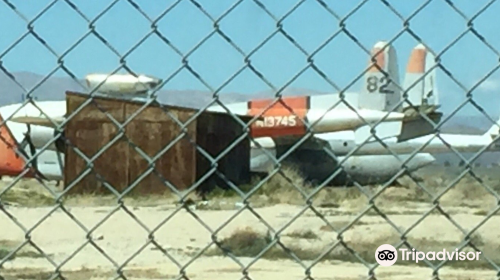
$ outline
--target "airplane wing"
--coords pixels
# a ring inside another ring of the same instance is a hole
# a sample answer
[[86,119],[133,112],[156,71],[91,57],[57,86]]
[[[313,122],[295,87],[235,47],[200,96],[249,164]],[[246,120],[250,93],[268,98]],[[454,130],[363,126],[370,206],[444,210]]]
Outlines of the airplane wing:
[[52,121],[44,117],[31,117],[26,116],[22,117],[16,117],[9,120],[9,121],[19,123],[35,125],[43,126],[52,128],[56,128],[56,126],[54,126],[54,122],[57,126],[58,125],[64,121],[64,117],[57,117],[51,118]]
[[[416,112],[413,114],[409,114],[402,120],[386,122],[382,122],[377,125],[373,134],[370,125],[364,125],[353,130],[354,134],[354,139],[356,144],[361,144],[365,142],[375,142],[378,138],[382,140],[396,137],[398,142],[402,142],[430,134],[434,132],[434,126],[426,119]],[[254,138],[258,144],[251,143],[252,149],[259,151],[260,147],[270,149],[276,149],[278,156],[284,153],[302,139],[303,136],[291,135],[289,136],[267,137],[262,137]],[[313,135],[301,143],[298,149],[313,150],[322,150],[326,147],[330,147],[327,141],[315,135]],[[435,123],[439,123],[443,113],[432,111],[427,111],[426,117]],[[372,137],[376,134],[377,138]]]
[[[378,138],[383,139],[397,136],[398,142],[405,141],[414,138],[430,134],[434,131],[434,127],[416,111],[412,113],[408,113],[404,120],[400,121],[382,122],[377,125],[375,129],[375,134]],[[46,127],[55,128],[54,123],[58,125],[64,121],[64,117],[56,117],[52,118],[52,122],[44,117],[24,117],[13,118],[9,121],[20,123],[43,126]],[[267,147],[272,146],[284,153],[285,151],[296,143],[301,140],[302,136],[282,136],[271,139],[271,141],[263,145]],[[313,135],[300,145],[300,149],[319,150],[329,146],[328,142]],[[356,143],[364,143],[366,139],[372,137],[371,142],[376,140],[373,136],[370,125],[364,125],[354,130],[355,139]],[[435,106],[431,112],[425,112],[428,118],[437,123],[442,118],[442,113],[435,111]],[[252,143],[253,149],[258,148]]]
[[[434,132],[434,125],[427,120],[429,119],[436,124],[441,120],[442,114],[441,112],[436,112],[434,108],[429,108],[424,112],[419,113],[417,112],[405,112],[405,116],[402,120],[386,121],[379,123],[375,128],[373,132],[370,125],[364,125],[354,129],[354,139],[357,144],[363,143],[369,138],[371,139],[367,141],[374,141],[377,139],[372,136],[375,136],[380,139],[396,137],[398,142],[401,142],[430,134]],[[427,119],[423,117],[422,115],[426,115]]]

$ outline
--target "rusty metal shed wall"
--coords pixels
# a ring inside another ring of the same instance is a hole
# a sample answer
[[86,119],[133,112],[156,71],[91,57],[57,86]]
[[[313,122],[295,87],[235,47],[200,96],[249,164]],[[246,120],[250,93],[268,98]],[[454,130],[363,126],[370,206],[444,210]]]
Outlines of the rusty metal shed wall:
[[[210,169],[210,162],[195,149],[195,142],[212,155],[216,155],[223,149],[227,148],[242,132],[242,127],[230,116],[219,113],[203,113],[187,127],[187,132],[177,140],[182,133],[180,126],[165,111],[183,123],[195,114],[195,110],[179,107],[159,105],[151,105],[140,111],[144,104],[128,101],[94,97],[94,100],[67,122],[65,133],[67,140],[89,158],[93,157],[115,138],[120,138],[93,161],[94,169],[75,185],[69,192],[74,193],[89,193],[110,194],[109,190],[101,183],[103,180],[111,185],[116,191],[121,192],[135,182],[139,182],[132,192],[140,194],[162,193],[166,191],[165,179],[178,189],[184,189],[191,186]],[[249,179],[250,144],[247,137],[227,154],[219,164],[219,170],[236,184],[246,183]],[[65,154],[65,186],[69,186],[86,171],[87,162],[69,145]],[[89,95],[73,92],[67,92],[67,111],[69,116],[87,100]],[[102,110],[112,116],[118,122],[122,123],[133,116],[132,120],[125,126],[124,133],[121,137],[117,127]],[[215,185],[224,186],[212,179],[205,181],[199,186],[199,190],[209,190]],[[140,150],[154,161],[154,169],[149,168],[150,164],[141,154]],[[155,157],[170,144],[170,148],[155,161]]]

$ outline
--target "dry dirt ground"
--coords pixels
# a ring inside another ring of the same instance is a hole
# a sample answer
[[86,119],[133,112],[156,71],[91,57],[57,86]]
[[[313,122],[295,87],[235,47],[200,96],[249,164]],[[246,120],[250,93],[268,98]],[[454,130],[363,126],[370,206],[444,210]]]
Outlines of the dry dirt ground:
[[[58,270],[65,279],[116,279],[121,275],[126,279],[176,279],[184,274],[190,279],[242,279],[247,273],[251,279],[305,279],[309,273],[313,279],[367,279],[372,272],[379,279],[432,279],[433,270],[425,264],[398,260],[395,266],[387,267],[378,266],[370,273],[370,268],[376,264],[374,258],[375,249],[382,244],[396,245],[405,240],[412,247],[424,252],[431,251],[452,250],[463,245],[467,239],[482,252],[480,261],[454,261],[446,263],[439,271],[439,279],[496,279],[497,272],[489,261],[500,264],[500,221],[495,212],[498,200],[469,175],[440,197],[438,205],[419,187],[406,178],[401,181],[403,186],[387,188],[378,196],[372,206],[358,188],[329,188],[321,190],[311,203],[313,209],[307,207],[301,195],[281,178],[274,178],[249,200],[253,211],[241,206],[242,199],[228,192],[220,192],[210,196],[208,201],[202,202],[192,195],[193,203],[182,209],[171,195],[159,197],[133,197],[125,199],[121,208],[114,198],[85,196],[65,198],[61,209],[37,182],[22,181],[0,197],[4,206],[0,219],[0,279],[59,279],[54,272]],[[451,178],[428,176],[421,184],[435,195],[442,193]],[[482,177],[485,184],[498,192],[500,182],[486,174]],[[231,251],[233,255],[226,255],[212,241],[217,240],[222,247]],[[380,191],[380,187],[367,187],[362,190],[372,194]],[[312,191],[295,176],[293,180],[307,192]],[[273,231],[279,236],[279,244],[274,244]],[[468,232],[481,226],[468,237],[461,230]],[[9,183],[5,182],[0,185],[0,194]],[[259,260],[254,258],[269,247]],[[463,251],[474,250],[467,245]]]

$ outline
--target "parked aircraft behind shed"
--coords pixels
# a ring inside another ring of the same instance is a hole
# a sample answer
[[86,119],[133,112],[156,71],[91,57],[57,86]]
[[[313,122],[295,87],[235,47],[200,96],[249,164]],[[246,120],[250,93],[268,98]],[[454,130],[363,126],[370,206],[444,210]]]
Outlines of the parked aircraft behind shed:
[[[375,132],[379,139],[394,138],[398,142],[430,133],[429,127],[418,114],[408,114],[407,107],[398,105],[402,92],[396,84],[399,82],[396,53],[393,47],[383,42],[377,42],[372,52],[376,59],[375,63],[370,63],[365,78],[365,83],[360,92],[348,94],[351,104],[357,112],[346,106],[339,106],[331,110],[330,109],[339,99],[339,94],[330,94],[319,96],[287,97],[275,103],[270,99],[231,104],[227,106],[233,114],[263,116],[264,122],[256,121],[251,127],[251,135],[257,144],[257,148],[261,149],[259,142],[267,137],[271,138],[273,143],[281,145],[278,150],[289,146],[307,133],[310,124],[314,133],[313,138],[324,142],[322,135],[326,133],[349,131],[354,135],[354,142],[359,144],[373,137],[370,125],[379,122]],[[4,152],[0,160],[0,173],[14,175],[22,174],[25,164],[24,160],[16,156],[15,149],[21,148],[27,154],[34,149],[47,149],[64,152],[63,138],[64,132],[56,129],[59,123],[64,121],[66,114],[65,101],[52,101],[48,102],[36,102],[36,106],[29,104],[23,107],[18,103],[0,108],[0,117],[4,117],[6,121],[1,134],[7,140],[0,148]],[[162,82],[158,79],[142,76],[150,85],[143,88],[133,83],[142,83],[138,77],[128,78],[121,76],[107,78],[103,75],[91,75],[86,78],[90,85],[103,83],[105,90],[100,94],[128,94],[134,89],[151,89]],[[357,162],[354,175],[358,176],[361,170],[376,170],[377,172],[394,170],[402,164],[396,163],[389,157],[377,157],[386,168],[375,168],[370,164],[363,169],[363,160],[357,160],[355,156],[347,159],[346,164]],[[415,159],[414,170],[431,162],[431,155],[418,155]],[[424,108],[422,114],[440,118],[440,113],[436,112],[438,103]],[[420,110],[423,105],[429,105],[425,96],[410,109]],[[218,112],[223,111],[223,108],[215,106],[207,110]],[[253,164],[256,172],[261,171],[261,166]],[[367,177],[385,177],[375,174],[367,174]],[[315,151],[322,150],[321,146],[312,146]],[[33,177],[36,172],[33,171],[24,175]],[[138,91],[137,96],[144,96],[144,91]],[[413,123],[411,131],[404,128]],[[41,114],[38,107],[47,115]],[[374,83],[379,80],[382,84]],[[119,83],[125,84],[122,88]],[[365,120],[360,120],[359,115]]]

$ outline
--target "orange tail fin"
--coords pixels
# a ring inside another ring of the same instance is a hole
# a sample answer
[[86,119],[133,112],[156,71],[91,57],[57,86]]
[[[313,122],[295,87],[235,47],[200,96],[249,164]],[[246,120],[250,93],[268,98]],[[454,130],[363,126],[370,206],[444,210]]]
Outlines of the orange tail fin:
[[[432,105],[439,105],[438,93],[436,83],[436,73],[435,68],[431,69],[435,62],[435,58],[433,54],[427,50],[425,46],[419,43],[412,51],[407,66],[404,83],[405,90],[407,91],[408,96],[408,100],[413,106]],[[404,107],[411,106],[405,102]]]

